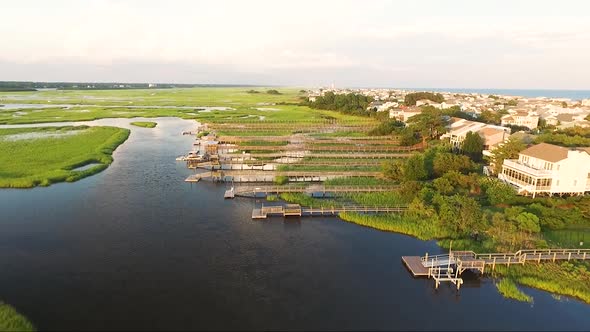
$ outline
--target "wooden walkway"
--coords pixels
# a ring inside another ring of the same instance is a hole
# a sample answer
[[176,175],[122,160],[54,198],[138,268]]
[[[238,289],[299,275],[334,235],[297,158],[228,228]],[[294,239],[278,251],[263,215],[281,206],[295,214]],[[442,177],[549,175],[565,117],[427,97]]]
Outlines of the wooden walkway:
[[423,150],[422,144],[411,146],[376,145],[364,145],[360,146],[355,144],[339,145],[312,145],[308,144],[304,145],[265,146],[252,145],[246,146],[219,144],[218,147],[218,151],[229,151],[233,150],[246,151],[331,151],[340,152],[342,151],[372,153],[381,152],[406,152]]
[[328,186],[324,185],[310,186],[288,186],[241,186],[233,187],[234,196],[256,197],[258,193],[262,193],[266,195],[270,194],[291,193],[316,193],[320,192],[323,193],[330,192],[328,193],[348,192],[386,192],[395,190],[400,187],[396,185],[386,186]]
[[406,158],[412,156],[414,153],[306,153],[299,151],[291,153],[287,152],[267,153],[226,153],[219,156],[220,160],[246,160],[254,158],[301,158],[305,157],[314,158],[353,159],[383,159]]
[[435,278],[435,288],[443,281],[449,281],[457,285],[458,290],[462,282],[460,275],[467,270],[474,270],[483,273],[490,268],[494,270],[497,265],[504,265],[508,266],[516,264],[524,265],[526,263],[540,263],[544,261],[551,261],[590,260],[590,249],[528,249],[526,250],[520,250],[514,253],[490,253],[478,254],[472,251],[451,251],[447,254],[431,256],[426,255],[422,257],[416,256],[403,256],[402,260],[410,272],[414,276],[426,276]]
[[400,143],[398,137],[386,136],[351,137],[328,139],[315,138],[308,136],[300,136],[289,135],[285,136],[221,136],[216,139],[221,144],[233,144],[247,142],[296,142],[294,141],[307,143],[332,144],[348,143],[357,144],[391,144],[396,145]]
[[[342,177],[377,177],[381,176],[381,172],[369,171],[270,171],[248,170],[228,170],[224,171],[215,171],[199,173],[188,176],[184,182],[197,182],[203,179],[210,179],[214,181],[218,181],[225,182],[229,181],[242,182],[273,182],[275,177],[281,176],[288,177],[289,181],[300,182],[321,182],[331,178]],[[247,178],[247,180],[243,180],[240,178]]]
[[407,210],[407,206],[389,207],[352,206],[348,206],[325,208],[312,208],[314,207],[304,208],[297,204],[285,204],[287,205],[275,206],[263,206],[259,208],[254,208],[252,214],[252,219],[265,219],[271,216],[298,216],[302,217],[323,216],[335,216],[346,212],[369,213],[400,213]]

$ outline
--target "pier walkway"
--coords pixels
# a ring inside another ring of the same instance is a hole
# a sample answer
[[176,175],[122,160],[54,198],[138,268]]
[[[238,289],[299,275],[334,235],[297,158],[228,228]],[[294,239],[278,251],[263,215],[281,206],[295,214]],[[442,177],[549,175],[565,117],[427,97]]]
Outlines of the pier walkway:
[[590,249],[528,249],[526,250],[520,250],[514,253],[488,253],[478,254],[472,251],[449,251],[449,254],[430,256],[426,255],[421,257],[417,256],[403,256],[402,260],[413,276],[425,276],[434,278],[436,288],[443,281],[449,281],[457,285],[458,290],[462,282],[460,276],[464,271],[469,270],[477,271],[483,274],[487,267],[494,270],[497,265],[504,265],[508,266],[516,264],[523,265],[530,262],[539,263],[543,261],[551,261],[590,260]]
[[263,206],[259,208],[254,208],[252,214],[252,219],[265,219],[270,216],[298,216],[302,217],[321,216],[335,216],[346,212],[369,213],[400,213],[407,210],[407,206],[389,207],[354,206],[346,206],[326,208],[322,207],[318,208],[308,207],[310,208],[302,207],[297,204],[285,204],[287,205],[273,206]]
[[344,177],[377,177],[381,176],[381,172],[367,171],[270,171],[248,170],[229,170],[225,171],[213,171],[193,174],[186,178],[184,182],[197,182],[203,179],[210,179],[214,181],[223,182],[273,182],[276,176],[283,176],[288,178],[292,182],[321,182],[331,178]]
[[290,158],[301,158],[305,157],[322,159],[329,158],[356,159],[382,159],[405,158],[412,156],[414,153],[338,153],[307,153],[304,151],[291,151],[293,152],[283,151],[284,152],[268,153],[225,153],[219,156],[219,160],[248,160],[254,158],[281,158],[285,157]]
[[253,197],[257,197],[257,194],[261,193],[266,195],[270,194],[291,193],[338,193],[345,192],[349,193],[358,192],[386,192],[395,190],[399,188],[399,185],[385,186],[340,186],[336,185],[332,186],[325,185],[297,186],[285,185],[287,186],[242,186],[232,187],[234,196]]
[[243,146],[231,144],[232,145],[224,144],[218,144],[218,151],[232,151],[236,150],[243,151],[335,151],[339,152],[344,151],[369,153],[384,152],[407,152],[424,150],[421,144],[413,146],[374,145],[359,145],[353,144],[331,145],[312,145],[308,144],[304,145],[289,145],[277,146],[253,145]]

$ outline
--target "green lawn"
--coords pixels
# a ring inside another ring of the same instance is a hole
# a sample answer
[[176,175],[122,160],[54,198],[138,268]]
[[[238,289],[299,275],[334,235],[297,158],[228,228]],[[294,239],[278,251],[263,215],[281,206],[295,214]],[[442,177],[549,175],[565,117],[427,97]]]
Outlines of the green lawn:
[[[72,182],[104,170],[113,160],[111,155],[114,150],[127,139],[130,130],[113,127],[106,127],[69,126],[63,127],[23,128],[0,129],[0,187],[28,188],[39,185],[46,186],[52,183],[65,181]],[[73,169],[90,164],[97,164],[87,169],[78,171]]]
[[6,304],[0,302],[0,331],[35,331],[35,329],[31,322],[30,322],[23,316],[18,313],[13,307]]
[[156,122],[144,122],[139,121],[135,122],[131,122],[130,124],[138,127],[150,128],[154,128],[158,125],[157,124]]

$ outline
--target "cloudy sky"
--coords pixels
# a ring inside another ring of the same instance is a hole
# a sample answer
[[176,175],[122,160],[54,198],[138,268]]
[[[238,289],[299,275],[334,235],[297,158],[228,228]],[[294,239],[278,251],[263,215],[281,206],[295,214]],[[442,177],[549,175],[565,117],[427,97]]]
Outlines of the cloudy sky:
[[590,1],[517,1],[346,1],[312,0],[274,1],[90,0],[19,0],[0,2],[0,80],[158,82],[189,83],[229,83],[313,86],[332,84],[346,86],[462,88],[519,88],[590,89]]

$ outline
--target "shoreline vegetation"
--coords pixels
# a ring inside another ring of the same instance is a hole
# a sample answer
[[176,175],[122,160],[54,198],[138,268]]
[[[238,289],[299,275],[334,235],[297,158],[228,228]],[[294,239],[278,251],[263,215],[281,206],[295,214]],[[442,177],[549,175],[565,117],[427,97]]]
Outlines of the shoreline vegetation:
[[36,330],[34,326],[27,318],[20,314],[11,306],[0,302],[0,331],[34,331]]
[[533,302],[533,298],[522,291],[517,286],[512,279],[508,278],[504,278],[495,284],[498,290],[504,297],[522,302],[526,302],[531,303]]
[[[305,96],[305,90],[256,87],[212,88],[204,87],[186,89],[113,90],[65,90],[0,93],[2,104],[40,104],[39,108],[4,109],[0,114],[0,124],[11,124],[80,121],[107,118],[159,117],[163,116],[194,119],[206,125],[231,124],[235,126],[215,128],[216,135],[237,136],[282,136],[286,138],[273,143],[254,139],[243,146],[276,147],[278,151],[289,142],[289,135],[305,134],[317,138],[347,138],[391,135],[398,137],[401,145],[428,143],[428,149],[404,158],[382,161],[378,166],[384,178],[364,177],[326,180],[325,185],[377,185],[390,184],[398,186],[387,193],[345,194],[328,198],[313,198],[303,194],[285,194],[269,197],[269,201],[281,200],[306,206],[327,207],[348,204],[394,206],[408,206],[408,211],[402,214],[373,215],[354,213],[342,213],[340,220],[376,229],[409,235],[422,240],[437,240],[440,248],[448,248],[452,240],[454,249],[481,252],[512,252],[519,249],[576,246],[580,243],[574,232],[590,229],[590,200],[584,197],[558,198],[538,197],[534,199],[516,196],[513,190],[499,181],[482,176],[482,142],[471,134],[463,153],[458,153],[438,139],[448,126],[444,116],[456,116],[457,110],[422,107],[422,113],[414,116],[405,124],[388,119],[386,112],[377,113],[366,111],[373,99],[354,94],[342,95],[328,94],[311,102]],[[112,162],[111,152],[127,139],[130,131],[111,127],[92,127],[111,132],[94,133],[82,141],[83,135],[68,135],[68,131],[91,131],[80,127],[0,129],[0,187],[29,187],[63,181],[73,181],[100,171]],[[498,289],[504,296],[525,299],[514,284],[519,284],[573,297],[590,303],[590,264],[578,262],[519,265],[507,268],[497,267],[493,275],[502,276]],[[584,133],[539,134],[538,139],[579,145],[587,142],[578,137]],[[27,140],[5,140],[5,136],[30,134],[28,131],[52,134],[56,130],[61,137],[50,137]],[[410,105],[423,98],[435,101],[442,100],[439,94],[414,93],[403,102]],[[523,143],[505,144],[501,158],[513,158]],[[341,129],[314,133],[304,129],[320,125],[337,125]],[[318,166],[285,165],[282,169],[315,170]],[[101,163],[81,173],[72,169],[91,163]],[[288,184],[288,178],[276,178],[276,185]],[[354,166],[362,171],[375,169],[370,166]],[[33,142],[44,148],[36,149],[25,141]],[[60,148],[75,154],[60,155]],[[264,129],[256,128],[256,124],[269,124]],[[496,165],[501,164],[503,159],[497,158]],[[204,106],[218,107],[210,110]]]
[[154,128],[158,125],[157,124],[156,122],[140,121],[135,121],[137,122],[130,122],[130,124],[137,127],[150,128]]
[[[97,173],[105,169],[113,162],[112,153],[120,145],[127,140],[130,130],[114,127],[63,126],[59,127],[20,128],[0,129],[0,188],[31,188],[37,186],[47,186],[59,182],[73,182]],[[95,165],[87,169],[75,170],[85,165]]]

